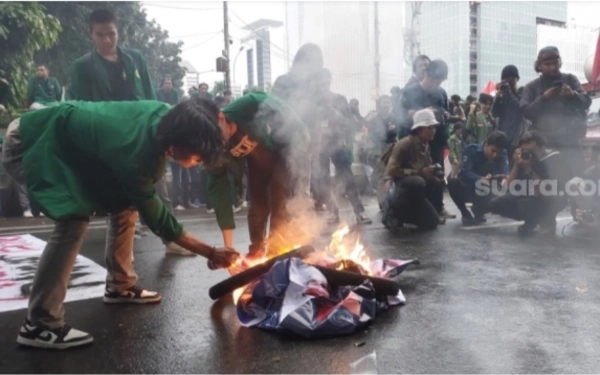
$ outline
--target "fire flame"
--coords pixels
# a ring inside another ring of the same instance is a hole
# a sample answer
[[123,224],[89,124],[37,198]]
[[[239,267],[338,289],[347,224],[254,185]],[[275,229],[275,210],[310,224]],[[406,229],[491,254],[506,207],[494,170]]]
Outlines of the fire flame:
[[[361,244],[358,234],[352,233],[348,225],[343,223],[343,226],[332,234],[332,238],[330,243],[325,249],[314,254],[304,261],[307,263],[328,266],[339,263],[336,268],[341,271],[347,267],[344,261],[350,261],[360,266],[362,271],[367,274],[371,274],[370,267],[371,260],[366,251],[365,247]],[[271,258],[264,256],[261,258],[241,258],[227,270],[234,275],[264,262]],[[234,304],[236,304],[246,288],[245,286],[235,290],[232,295]],[[279,251],[277,255],[279,255],[296,248],[300,247],[300,245],[296,245],[291,248]]]

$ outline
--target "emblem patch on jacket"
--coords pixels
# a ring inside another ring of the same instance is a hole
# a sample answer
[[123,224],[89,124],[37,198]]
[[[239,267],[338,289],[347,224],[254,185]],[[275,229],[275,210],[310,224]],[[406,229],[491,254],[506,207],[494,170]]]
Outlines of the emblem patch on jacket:
[[238,144],[233,148],[230,151],[231,155],[235,157],[243,157],[249,154],[255,149],[258,144],[259,143],[248,138],[246,134],[242,139],[239,144]]

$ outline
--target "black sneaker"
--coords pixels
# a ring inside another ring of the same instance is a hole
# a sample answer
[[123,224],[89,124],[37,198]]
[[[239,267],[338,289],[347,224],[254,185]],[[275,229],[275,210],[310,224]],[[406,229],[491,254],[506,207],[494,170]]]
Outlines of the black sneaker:
[[112,292],[107,288],[103,299],[104,303],[111,304],[121,304],[126,303],[137,304],[156,303],[160,302],[162,298],[157,292],[151,291],[146,290],[138,286],[134,286],[121,292]]
[[31,347],[53,349],[66,349],[72,347],[80,346],[89,344],[93,342],[93,337],[89,334],[73,328],[67,325],[54,329],[46,329],[35,326],[30,322],[27,319],[20,330],[17,340],[18,344]]

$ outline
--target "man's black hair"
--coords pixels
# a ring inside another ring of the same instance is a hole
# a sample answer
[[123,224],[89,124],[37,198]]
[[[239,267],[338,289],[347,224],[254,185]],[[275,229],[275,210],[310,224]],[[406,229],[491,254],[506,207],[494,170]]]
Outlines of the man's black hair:
[[97,24],[108,24],[112,23],[116,25],[117,23],[117,19],[113,13],[105,9],[99,9],[92,12],[89,17],[88,22],[89,29],[92,30],[93,26]]
[[223,151],[224,139],[218,123],[219,109],[216,104],[209,100],[200,98],[192,98],[175,106],[160,120],[157,131],[158,144],[160,151],[164,153],[171,147],[178,149],[193,155],[199,155],[202,159],[208,163],[214,162],[220,158]]
[[199,88],[202,86],[206,86],[208,90],[209,86],[207,83],[203,82],[199,84],[198,87]]
[[540,133],[537,131],[530,131],[525,133],[524,133],[519,140],[518,145],[521,146],[528,143],[533,142],[535,142],[538,146],[543,147],[546,145],[546,140],[544,136]]
[[451,96],[451,100],[457,103],[458,103],[462,100],[460,96],[456,94],[455,94]]
[[231,96],[232,94],[233,93],[229,90],[225,90],[224,92],[223,90],[223,96]]
[[306,70],[313,71],[323,67],[324,63],[323,54],[321,48],[317,45],[312,43],[308,43],[301,46],[297,52],[293,60],[291,70]]
[[473,102],[477,99],[472,95],[468,95],[466,99],[466,101],[471,102]]
[[37,67],[35,68],[44,67],[47,69],[48,69],[48,65],[46,63],[40,62],[34,65]]
[[448,67],[446,63],[442,60],[434,60],[429,63],[426,70],[427,75],[432,78],[442,80],[446,80],[448,76]]
[[391,97],[387,95],[383,95],[379,97],[376,102],[376,107],[379,108],[381,104],[382,101],[383,103],[383,100],[390,100],[391,102]]
[[508,139],[505,133],[500,131],[493,131],[488,137],[486,141],[487,146],[488,145],[495,146],[502,150],[506,149],[509,144]]
[[456,132],[456,131],[464,128],[464,124],[461,122],[456,122],[453,126],[453,133]]
[[416,71],[417,64],[421,61],[427,61],[431,62],[431,59],[426,55],[418,55],[413,61],[412,67],[413,73]]

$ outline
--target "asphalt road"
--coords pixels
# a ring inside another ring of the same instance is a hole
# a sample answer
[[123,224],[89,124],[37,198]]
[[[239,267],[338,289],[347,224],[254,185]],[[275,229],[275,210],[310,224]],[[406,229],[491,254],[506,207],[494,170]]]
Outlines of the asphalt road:
[[[569,219],[560,219],[556,238],[538,235],[522,240],[516,234],[516,224],[493,216],[485,226],[463,229],[457,219],[433,232],[408,231],[394,236],[382,227],[375,205],[371,203],[368,210],[377,221],[364,229],[362,237],[374,258],[421,259],[422,266],[408,270],[399,277],[407,301],[406,305],[380,314],[369,329],[350,336],[324,340],[310,340],[282,337],[255,329],[240,328],[230,299],[213,304],[207,294],[209,287],[228,276],[224,271],[209,272],[203,259],[165,256],[160,241],[151,235],[135,242],[135,264],[143,286],[157,290],[163,295],[163,303],[153,306],[107,306],[99,298],[67,303],[67,323],[93,334],[95,341],[92,346],[61,352],[18,348],[15,339],[24,318],[24,310],[0,313],[0,373],[349,373],[349,363],[376,351],[379,373],[596,373],[600,368],[600,287],[600,253],[597,240],[577,238]],[[45,241],[49,235],[48,221],[37,219],[0,221],[0,234],[31,233]],[[220,235],[213,218],[197,212],[183,214],[188,230],[215,244],[220,243]],[[91,226],[81,253],[102,265],[105,230],[100,222]],[[246,227],[243,216],[239,216],[238,248],[245,252]]]

